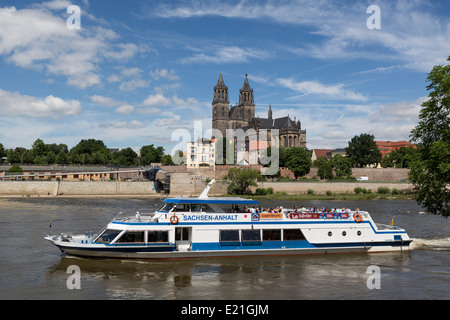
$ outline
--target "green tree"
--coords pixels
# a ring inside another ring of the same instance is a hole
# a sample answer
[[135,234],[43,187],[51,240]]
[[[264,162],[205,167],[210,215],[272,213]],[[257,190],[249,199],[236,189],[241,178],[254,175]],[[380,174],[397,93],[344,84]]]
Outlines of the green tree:
[[374,140],[374,136],[367,134],[361,134],[361,135],[353,137],[349,143],[347,148],[345,149],[348,157],[350,160],[353,166],[363,167],[374,164],[374,165],[378,164],[381,160],[381,154]]
[[309,151],[303,148],[297,147],[292,148],[285,149],[284,156],[284,162],[285,166],[291,170],[294,174],[296,178],[303,176],[309,173],[311,166],[311,159],[312,151]]
[[109,163],[110,159],[110,151],[103,142],[104,141],[92,139],[86,140],[81,140],[75,147],[71,149],[69,155],[69,159],[72,164],[82,164],[86,165],[93,164],[92,159],[98,159],[99,157],[98,155],[93,157],[93,154],[97,153],[101,154],[100,158],[103,158],[103,163]]
[[322,179],[332,179],[333,177],[333,167],[331,163],[326,157],[322,156],[315,161],[315,163],[318,169],[317,176]]
[[18,165],[14,165],[9,169],[7,170],[8,174],[12,175],[16,174],[19,175],[23,173],[23,169],[19,166]]
[[141,147],[140,151],[141,157],[141,165],[148,165],[152,163],[160,163],[162,160],[163,155],[164,157],[164,148],[160,146],[155,148],[153,144]]
[[3,144],[0,143],[0,158],[6,156],[6,154]]
[[64,165],[68,164],[68,158],[67,153],[61,150],[57,155],[55,161],[55,163],[60,165]]
[[256,180],[261,177],[259,170],[248,168],[230,168],[228,171],[227,178],[230,183],[228,186],[227,190],[229,194],[245,194],[249,192],[249,186],[257,186]]
[[334,169],[335,173],[335,176],[338,177],[351,176],[352,172],[352,167],[350,159],[341,155],[342,154],[335,154],[331,159],[331,164]]
[[[450,104],[450,65],[437,65],[432,69],[427,78],[428,85],[427,90],[431,91],[428,96],[430,98],[422,104],[422,108],[419,115],[419,124],[412,130],[411,135],[412,141],[421,142],[422,146],[419,150],[417,158],[412,162],[409,177],[414,186],[414,191],[418,204],[426,208],[429,213],[446,217],[450,216]],[[450,55],[447,60],[450,61]]]
[[37,157],[41,158],[46,156],[47,154],[47,147],[43,140],[39,139],[36,139],[32,146],[32,151],[35,158]]
[[113,156],[112,162],[117,165],[128,166],[136,165],[138,157],[136,152],[135,152],[132,148],[129,147],[122,149],[119,151],[114,153]]

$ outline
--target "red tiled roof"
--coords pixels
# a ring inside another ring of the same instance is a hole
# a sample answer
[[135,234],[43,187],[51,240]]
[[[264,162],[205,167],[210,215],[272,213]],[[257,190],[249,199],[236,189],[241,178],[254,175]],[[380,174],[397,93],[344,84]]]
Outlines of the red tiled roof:
[[412,147],[416,148],[416,145],[413,144],[407,141],[375,141],[378,148],[382,154],[383,155],[385,155],[392,152],[393,151],[397,150],[402,147]]

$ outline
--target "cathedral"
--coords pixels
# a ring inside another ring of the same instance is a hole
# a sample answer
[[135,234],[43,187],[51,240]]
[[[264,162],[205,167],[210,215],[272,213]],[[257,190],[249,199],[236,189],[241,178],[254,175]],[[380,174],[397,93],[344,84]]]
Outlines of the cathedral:
[[271,106],[269,104],[268,114],[267,118],[255,117],[255,104],[253,90],[250,86],[246,75],[243,87],[240,89],[239,104],[234,106],[230,106],[228,95],[228,88],[225,84],[221,73],[217,84],[214,88],[214,95],[212,105],[212,128],[220,131],[223,137],[226,137],[226,129],[241,129],[245,131],[249,129],[254,129],[258,134],[260,129],[267,129],[269,137],[272,129],[279,129],[279,145],[286,148],[295,147],[301,147],[306,148],[306,130],[302,130],[300,121],[292,120],[289,116],[273,119]]

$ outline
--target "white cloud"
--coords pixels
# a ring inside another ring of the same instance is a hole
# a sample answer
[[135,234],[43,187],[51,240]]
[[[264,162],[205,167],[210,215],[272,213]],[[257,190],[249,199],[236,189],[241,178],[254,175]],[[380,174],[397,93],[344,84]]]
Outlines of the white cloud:
[[138,129],[146,127],[145,123],[135,120],[133,120],[128,122],[126,121],[114,122],[102,123],[98,125],[100,128],[105,129],[110,128],[117,129],[121,129],[125,128],[126,129]]
[[359,93],[355,92],[345,89],[343,84],[333,85],[325,85],[317,81],[307,81],[297,82],[291,78],[279,78],[275,80],[280,85],[302,94],[303,95],[314,95],[325,96],[329,98],[340,99],[356,100],[361,101],[366,101],[367,97]]
[[17,92],[10,92],[0,89],[0,112],[6,116],[14,116],[37,117],[58,119],[65,116],[73,116],[81,113],[82,109],[79,101],[75,100],[66,101],[60,98],[50,95],[43,99],[31,96],[23,95]]
[[139,49],[135,44],[128,44],[114,43],[119,37],[114,31],[98,26],[92,25],[79,31],[75,30],[68,30],[60,11],[69,2],[63,1],[52,1],[18,10],[14,7],[0,8],[0,55],[4,56],[7,61],[23,68],[41,70],[52,75],[66,77],[69,85],[83,89],[101,84],[101,77],[99,73],[99,64],[105,60],[125,61],[138,53]]
[[150,95],[143,101],[142,105],[148,107],[152,107],[167,106],[171,104],[171,99],[166,97],[162,94],[159,93],[154,95]]
[[96,95],[92,96],[89,96],[90,100],[99,105],[111,107],[116,106],[120,104],[120,102],[114,99],[109,97],[105,97],[100,95]]
[[161,69],[161,71],[159,68],[154,71],[150,71],[149,74],[156,80],[158,80],[160,78],[165,78],[171,80],[179,80],[179,77],[176,75],[174,70]]
[[271,55],[266,51],[248,48],[242,48],[234,46],[216,46],[210,49],[209,49],[207,53],[197,53],[189,57],[181,59],[180,62],[185,64],[198,63],[240,63],[249,62],[251,59],[264,60],[268,59]]
[[134,91],[140,88],[146,88],[150,85],[150,81],[145,80],[141,79],[131,79],[133,80],[126,81],[121,84],[119,88],[122,91]]
[[115,112],[121,114],[127,115],[132,113],[135,109],[134,106],[127,104],[125,104],[115,109]]

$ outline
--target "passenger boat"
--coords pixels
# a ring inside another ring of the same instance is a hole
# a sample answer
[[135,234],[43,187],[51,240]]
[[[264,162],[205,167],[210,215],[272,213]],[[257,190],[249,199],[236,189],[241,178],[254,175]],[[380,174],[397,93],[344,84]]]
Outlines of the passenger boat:
[[281,208],[276,212],[262,210],[258,201],[236,197],[208,197],[207,194],[212,185],[214,179],[198,198],[178,197],[165,199],[160,209],[150,214],[137,213],[131,216],[118,215],[98,234],[87,233],[79,235],[75,234],[45,235],[45,239],[51,242],[66,254],[87,257],[110,258],[161,259],[234,256],[308,254],[331,253],[359,253],[408,250],[412,240],[404,229],[389,225],[383,225],[375,223],[368,212],[348,209],[335,209],[330,212]]

